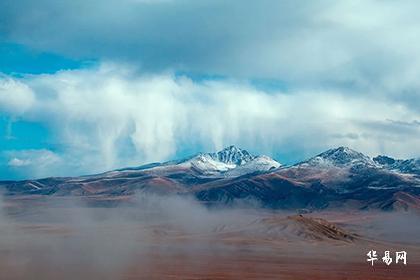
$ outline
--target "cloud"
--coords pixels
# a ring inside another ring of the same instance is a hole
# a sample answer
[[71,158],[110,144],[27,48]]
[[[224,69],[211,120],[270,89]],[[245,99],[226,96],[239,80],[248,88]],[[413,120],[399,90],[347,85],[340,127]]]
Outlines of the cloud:
[[0,17],[3,22],[0,35],[9,41],[21,43],[42,50],[67,55],[75,58],[123,61],[128,61],[141,66],[144,71],[160,71],[171,69],[249,78],[271,78],[283,80],[293,84],[313,86],[341,86],[359,89],[359,95],[368,91],[391,95],[398,99],[402,90],[406,92],[407,104],[414,99],[418,104],[420,57],[417,47],[420,43],[417,35],[420,25],[416,12],[420,7],[419,1],[385,1],[375,0],[353,1],[307,1],[300,3],[290,0],[238,1],[207,0],[149,1],[117,0],[103,1],[82,1],[22,0],[0,4]]
[[0,157],[8,159],[7,166],[9,168],[14,172],[12,172],[18,176],[37,178],[49,176],[54,175],[60,175],[64,176],[67,171],[71,168],[71,165],[63,162],[59,155],[49,150],[43,149],[36,150],[15,150],[3,151],[0,155]]
[[31,161],[27,159],[11,158],[13,159],[9,160],[8,165],[12,167],[18,167],[27,166],[31,164]]
[[13,79],[4,76],[0,76],[0,111],[6,112],[12,115],[17,115],[22,114],[26,110],[32,106],[35,98],[33,93],[29,87],[23,83]]
[[[27,48],[80,60],[96,60],[100,66],[71,71],[62,70],[55,74],[27,76],[18,79],[5,76],[0,77],[0,113],[18,119],[45,124],[50,132],[48,139],[58,148],[52,152],[60,158],[53,168],[42,165],[35,171],[33,162],[18,169],[29,174],[56,174],[59,170],[73,174],[91,173],[124,166],[169,159],[198,151],[215,150],[229,144],[237,144],[255,151],[277,156],[279,160],[288,162],[306,157],[335,145],[347,145],[370,154],[383,153],[398,157],[418,156],[420,107],[420,54],[418,50],[420,22],[417,15],[420,5],[418,1],[334,1],[330,0],[297,2],[290,0],[277,1],[139,0],[81,1],[22,0],[0,3],[0,39],[5,42],[22,44]],[[252,86],[254,81],[274,81],[283,85],[286,91]],[[208,79],[193,80],[173,73],[187,73],[191,76],[215,75],[225,77],[217,81]],[[10,154],[4,163],[14,163],[26,159]]]
[[406,106],[384,99],[374,99],[361,95],[349,95],[345,92],[326,90],[262,91],[247,82],[230,79],[194,81],[186,76],[173,75],[169,72],[158,74],[139,73],[133,68],[125,64],[108,63],[91,68],[59,72],[55,74],[32,75],[17,79],[13,79],[13,83],[22,84],[32,92],[34,100],[17,117],[23,120],[42,123],[50,132],[49,140],[56,147],[54,151],[46,150],[37,150],[9,153],[7,162],[12,163],[31,163],[19,168],[30,176],[43,175],[71,175],[84,174],[155,161],[163,161],[201,151],[213,151],[233,143],[254,152],[277,156],[281,162],[289,162],[309,156],[333,146],[346,145],[372,155],[383,153],[398,157],[410,157],[419,156],[417,147],[420,131],[418,126],[400,126],[398,122],[416,123],[420,117],[417,111]]

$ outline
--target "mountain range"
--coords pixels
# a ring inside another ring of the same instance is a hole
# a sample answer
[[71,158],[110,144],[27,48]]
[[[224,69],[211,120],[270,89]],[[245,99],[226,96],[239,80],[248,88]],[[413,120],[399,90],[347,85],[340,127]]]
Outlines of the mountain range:
[[420,209],[420,159],[399,160],[383,155],[372,158],[346,147],[340,147],[328,150],[302,162],[290,166],[282,164],[266,156],[257,156],[235,146],[230,146],[216,153],[201,153],[185,159],[160,163],[154,163],[136,167],[120,169],[94,175],[75,177],[56,177],[34,180],[12,181],[0,181],[0,187],[5,195],[13,197],[48,196],[82,196],[96,202],[128,200],[137,193],[172,194],[183,196],[191,196],[208,205],[232,205],[238,203],[250,203],[273,209],[300,209],[307,211],[318,209],[346,208],[351,209],[409,210]]

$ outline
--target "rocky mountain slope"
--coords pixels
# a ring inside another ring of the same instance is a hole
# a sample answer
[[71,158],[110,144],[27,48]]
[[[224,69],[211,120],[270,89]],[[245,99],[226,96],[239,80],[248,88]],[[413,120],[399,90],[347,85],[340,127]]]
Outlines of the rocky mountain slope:
[[71,195],[82,196],[101,201],[129,199],[133,194],[140,192],[163,194],[190,195],[209,205],[229,205],[237,203],[249,203],[269,208],[296,209],[303,208],[307,210],[342,207],[358,209],[380,209],[384,210],[403,209],[420,209],[420,179],[418,171],[419,159],[397,160],[383,156],[372,158],[346,147],[331,149],[293,166],[285,166],[266,156],[256,156],[232,145],[218,152],[199,154],[183,160],[151,164],[138,167],[117,170],[95,175],[70,178],[49,178],[37,180],[13,181],[0,182],[0,188],[4,189],[5,194],[11,196],[34,195]]

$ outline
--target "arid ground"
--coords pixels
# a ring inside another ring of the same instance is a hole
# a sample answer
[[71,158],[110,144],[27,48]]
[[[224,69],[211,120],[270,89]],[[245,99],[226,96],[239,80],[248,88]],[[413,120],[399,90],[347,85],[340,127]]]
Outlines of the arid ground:
[[[32,279],[259,279],[420,279],[420,227],[416,222],[420,216],[415,213],[403,212],[323,211],[304,214],[239,208],[221,209],[208,209],[191,200],[153,197],[127,205],[110,207],[94,206],[81,200],[56,198],[3,199],[0,217],[0,280]],[[395,251],[407,251],[407,265],[395,264]],[[378,252],[378,259],[372,267],[367,261],[367,253],[370,249]],[[387,267],[381,259],[385,250],[391,251],[392,263]]]

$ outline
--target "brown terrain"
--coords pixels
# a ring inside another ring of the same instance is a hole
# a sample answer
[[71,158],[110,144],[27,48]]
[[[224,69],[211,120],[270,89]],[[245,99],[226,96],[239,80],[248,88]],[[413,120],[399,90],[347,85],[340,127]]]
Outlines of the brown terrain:
[[[366,211],[321,211],[301,215],[289,212],[243,209],[209,210],[194,202],[177,198],[162,198],[152,197],[145,206],[141,200],[135,205],[106,208],[88,206],[84,203],[67,198],[41,199],[7,199],[3,202],[0,223],[0,280],[33,279],[255,279],[420,279],[420,253],[419,226],[415,225],[418,215],[406,212],[390,213]],[[407,250],[407,265],[395,264],[395,251]],[[379,260],[372,266],[366,261],[369,250],[377,250]],[[390,250],[394,261],[387,267],[381,260],[384,250]]]

